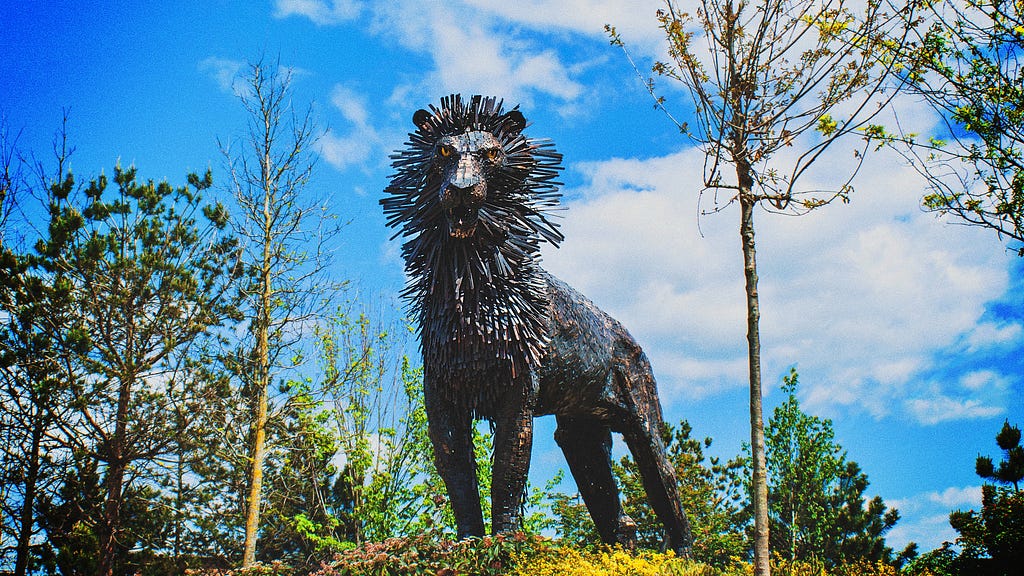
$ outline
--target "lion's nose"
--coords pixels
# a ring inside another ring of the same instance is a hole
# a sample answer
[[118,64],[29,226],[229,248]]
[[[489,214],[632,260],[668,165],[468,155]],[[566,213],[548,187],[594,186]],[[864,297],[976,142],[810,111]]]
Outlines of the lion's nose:
[[458,164],[449,182],[449,186],[459,190],[470,190],[479,184],[482,180],[480,173],[469,159],[462,159]]
[[460,162],[447,179],[441,190],[441,202],[447,208],[463,205],[473,208],[480,207],[486,195],[486,183],[479,171],[469,162]]

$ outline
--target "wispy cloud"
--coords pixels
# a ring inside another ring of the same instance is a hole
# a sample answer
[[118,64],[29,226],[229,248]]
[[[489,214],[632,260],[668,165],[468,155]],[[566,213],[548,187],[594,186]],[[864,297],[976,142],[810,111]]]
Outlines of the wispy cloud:
[[[434,63],[433,70],[424,70],[422,91],[433,95],[451,92],[470,92],[499,95],[519,103],[528,103],[535,94],[543,94],[565,103],[579,99],[584,87],[577,79],[580,62],[565,62],[555,51],[517,31],[508,12],[485,6],[479,7],[457,0],[441,5],[426,6],[421,2],[402,0],[365,6],[361,2],[336,0],[276,0],[275,16],[282,18],[292,16],[304,17],[319,25],[334,25],[348,23],[368,13],[371,28],[377,36],[406,48],[428,55]],[[549,17],[567,8],[560,6],[557,11],[545,10]]]
[[941,492],[929,492],[923,495],[927,500],[950,509],[970,509],[977,508],[981,505],[982,493],[981,486],[971,486],[967,487],[950,487]]
[[246,64],[244,61],[210,56],[199,62],[198,69],[201,73],[205,74],[215,80],[221,90],[228,93],[236,93],[241,71]]
[[953,421],[981,419],[995,417],[1005,412],[1006,398],[1010,391],[1010,382],[1008,378],[992,370],[975,370],[962,375],[954,385],[941,385],[935,382],[926,387],[919,395],[906,400],[907,409],[921,424],[934,425]]
[[935,549],[945,542],[953,542],[958,535],[949,524],[949,513],[955,510],[977,510],[981,504],[981,486],[952,486],[940,491],[929,491],[913,495],[907,498],[886,500],[886,505],[900,511],[900,521],[886,536],[887,543],[895,549],[901,549],[911,541],[915,541],[922,551]]
[[544,94],[565,101],[576,99],[584,88],[574,79],[570,67],[555,52],[536,42],[527,40],[510,28],[508,20],[500,20],[472,7],[452,5],[427,11],[417,2],[396,2],[380,8],[376,29],[383,35],[392,35],[406,47],[429,54],[436,67],[428,76],[429,91],[434,93],[469,92],[496,94],[517,102],[529,102],[534,94]]
[[485,12],[499,16],[509,21],[541,31],[566,30],[591,36],[604,36],[604,26],[608,24],[614,26],[631,46],[650,53],[664,43],[664,32],[658,28],[655,16],[657,10],[665,6],[660,0],[636,0],[629,2],[618,0],[563,0],[559,2],[551,2],[547,0],[521,0],[513,3],[503,0],[464,0]]
[[320,154],[330,164],[341,171],[354,166],[364,166],[374,154],[381,150],[382,138],[379,132],[370,122],[370,116],[364,96],[342,85],[336,85],[331,93],[331,103],[340,114],[345,123],[346,130],[343,132],[331,130],[320,139]]
[[1002,346],[1020,341],[1021,335],[1024,331],[1020,323],[984,322],[976,326],[966,337],[967,353],[974,353],[988,348]]
[[907,406],[912,415],[920,422],[927,425],[933,425],[951,421],[989,418],[1003,413],[1004,408],[1000,406],[994,406],[986,404],[980,399],[962,397],[958,398],[941,394],[928,398],[916,398],[907,401]]
[[280,18],[285,18],[291,16],[298,16],[305,17],[318,25],[329,25],[338,24],[350,21],[358,17],[362,10],[364,4],[356,0],[276,0],[274,16]]

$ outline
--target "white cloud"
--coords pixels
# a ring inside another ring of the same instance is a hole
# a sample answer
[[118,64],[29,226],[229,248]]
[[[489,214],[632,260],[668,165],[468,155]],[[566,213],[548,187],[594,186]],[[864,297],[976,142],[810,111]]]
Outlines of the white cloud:
[[927,398],[915,398],[907,401],[907,406],[911,414],[920,422],[927,425],[932,425],[952,421],[989,418],[1000,414],[1005,410],[1000,406],[986,405],[982,400],[973,398],[954,398],[937,392],[934,396]]
[[406,48],[429,55],[434,64],[434,69],[425,73],[422,90],[433,95],[457,92],[499,95],[515,103],[529,103],[535,94],[545,94],[563,101],[572,101],[582,95],[583,87],[574,77],[577,73],[576,63],[564,63],[557,53],[539,42],[527,41],[508,19],[456,1],[427,10],[420,2],[400,1],[376,5],[372,30],[380,36],[392,38]]
[[948,511],[925,515],[910,516],[903,513],[903,509],[900,507],[901,517],[899,521],[885,536],[887,545],[898,551],[902,549],[911,542],[916,542],[919,553],[939,548],[945,542],[954,542],[958,535],[949,524]]
[[954,510],[978,510],[981,504],[982,492],[981,486],[968,486],[962,487],[952,486],[940,491],[931,491],[915,494],[907,498],[886,500],[886,505],[899,511],[901,520],[886,536],[887,543],[898,551],[911,541],[915,541],[920,551],[932,550],[939,547],[943,542],[953,542],[958,535],[949,524],[949,514]]
[[358,17],[362,9],[362,2],[354,0],[276,0],[274,17],[283,18],[291,16],[300,16],[308,18],[317,25],[329,25],[343,23]]
[[568,70],[553,51],[541,50],[517,41],[493,23],[466,18],[451,18],[449,14],[437,12],[430,18],[424,19],[424,23],[430,26],[430,41],[425,47],[434,59],[440,92],[453,92],[462,91],[487,94],[498,94],[515,101],[527,101],[532,92],[544,93],[563,100],[571,100],[580,94],[582,86],[570,78]]
[[907,409],[922,424],[933,425],[951,421],[990,418],[1004,413],[1007,397],[1010,391],[1010,381],[1005,377],[991,370],[976,370],[963,374],[958,380],[955,386],[941,386],[934,382],[906,400]]
[[457,92],[499,95],[513,102],[529,105],[535,95],[544,94],[563,102],[557,109],[564,114],[574,114],[585,87],[577,78],[594,62],[583,61],[567,62],[541,40],[528,39],[522,28],[546,35],[568,32],[602,36],[604,23],[614,24],[645,53],[655,53],[663,42],[654,15],[661,4],[655,0],[645,0],[641,3],[624,3],[611,0],[575,0],[569,3],[538,2],[514,3],[473,0],[457,0],[437,5],[408,0],[366,4],[352,0],[277,0],[274,12],[276,17],[303,16],[320,25],[342,24],[354,20],[366,11],[370,13],[370,30],[376,35],[412,50],[429,55],[435,68],[424,71],[421,91],[433,95]]
[[1006,390],[1009,386],[1007,380],[995,372],[990,370],[979,370],[965,374],[960,380],[960,384],[967,391],[992,390]]
[[604,36],[604,26],[608,24],[614,26],[629,44],[647,51],[663,43],[664,33],[657,27],[656,12],[665,5],[659,0],[633,0],[626,2],[619,0],[563,0],[555,3],[545,0],[521,0],[513,3],[503,0],[466,0],[467,3],[521,25],[544,31],[560,29],[593,36]]
[[928,500],[949,509],[975,509],[980,507],[982,499],[982,490],[981,486],[971,486],[967,487],[950,487],[941,492],[929,492],[924,495]]
[[367,110],[365,97],[342,85],[336,85],[332,92],[331,103],[340,113],[349,129],[343,133],[337,133],[332,129],[320,139],[320,154],[326,161],[339,170],[344,170],[353,166],[364,165],[377,152],[381,150],[383,139],[377,129],[369,123],[370,116]]
[[1008,323],[984,322],[976,326],[966,337],[967,353],[973,353],[985,349],[1018,342],[1024,330],[1019,323]]
[[[859,407],[878,418],[902,408],[923,423],[992,416],[1006,403],[998,394],[978,394],[955,381],[932,383],[926,391],[912,382],[934,367],[935,358],[976,330],[989,302],[1001,296],[1008,286],[1007,257],[995,238],[978,229],[948,225],[919,209],[923,185],[919,175],[892,154],[877,154],[862,168],[850,205],[833,205],[798,218],[758,213],[756,217],[761,305],[762,359],[767,389],[772,376],[799,362],[808,409],[820,413],[846,406]],[[567,239],[561,249],[546,251],[547,266],[617,316],[647,348],[666,396],[701,397],[745,384],[745,302],[736,206],[711,216],[697,217],[704,158],[698,150],[689,149],[668,156],[648,159],[617,159],[578,166],[586,181],[581,189],[567,191],[572,197],[563,227]],[[827,189],[851,165],[852,156],[833,155],[803,181],[806,189]],[[710,194],[706,194],[701,208],[711,206]]]
[[244,61],[235,60],[215,57],[209,57],[199,62],[198,67],[200,72],[206,74],[216,81],[222,91],[233,94],[237,92],[236,85],[240,80],[239,73],[245,65]]

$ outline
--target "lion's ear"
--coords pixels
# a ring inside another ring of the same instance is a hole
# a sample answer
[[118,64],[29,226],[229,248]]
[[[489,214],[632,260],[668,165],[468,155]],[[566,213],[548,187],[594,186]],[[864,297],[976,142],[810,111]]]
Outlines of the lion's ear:
[[516,135],[520,134],[526,126],[526,120],[522,113],[518,110],[512,110],[505,114],[504,125],[505,129],[511,134]]
[[413,115],[413,122],[417,127],[425,130],[432,116],[431,113],[423,109],[418,109]]

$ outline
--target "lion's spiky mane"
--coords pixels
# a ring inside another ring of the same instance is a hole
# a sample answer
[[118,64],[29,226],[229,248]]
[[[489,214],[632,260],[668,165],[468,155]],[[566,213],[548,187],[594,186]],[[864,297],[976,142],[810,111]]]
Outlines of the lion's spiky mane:
[[[548,215],[557,206],[560,195],[556,180],[562,158],[550,141],[529,139],[522,135],[522,115],[502,111],[502,101],[475,95],[466,102],[457,94],[442,98],[440,108],[430,106],[430,114],[409,137],[404,149],[392,155],[394,174],[381,202],[389,226],[399,228],[395,236],[405,238],[402,249],[409,280],[403,294],[418,319],[425,364],[456,376],[467,371],[490,372],[497,368],[510,368],[514,376],[539,363],[547,342],[548,296],[546,282],[539,267],[541,242],[557,244],[564,238]],[[505,155],[504,165],[488,178],[488,189],[475,234],[468,238],[451,237],[439,199],[440,174],[433,164],[436,144],[442,137],[487,130],[497,138]]]

